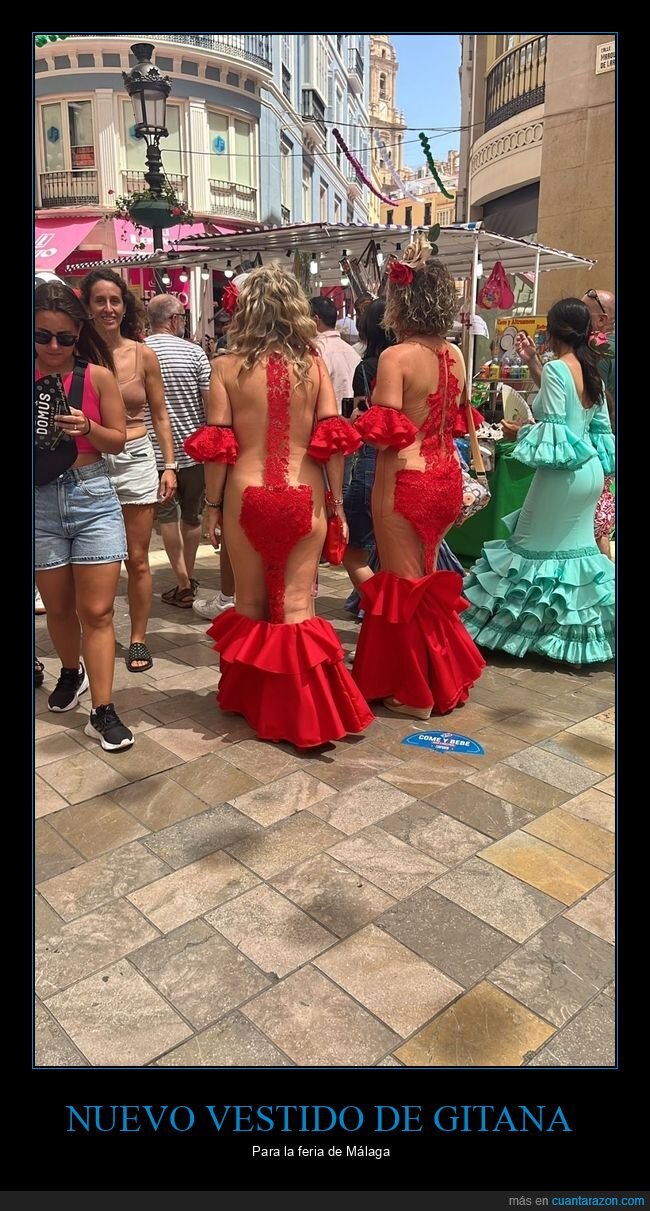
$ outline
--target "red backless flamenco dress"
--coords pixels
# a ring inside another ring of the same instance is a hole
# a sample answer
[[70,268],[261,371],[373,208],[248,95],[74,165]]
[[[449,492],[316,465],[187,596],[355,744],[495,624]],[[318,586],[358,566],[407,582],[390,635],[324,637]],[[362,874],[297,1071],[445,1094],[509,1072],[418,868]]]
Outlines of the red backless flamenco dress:
[[[235,479],[226,488],[226,509],[239,504],[238,524],[255,552],[261,556],[268,606],[268,618],[260,621],[240,614],[235,607],[216,617],[208,632],[220,654],[221,679],[216,698],[222,710],[242,714],[261,739],[292,742],[298,748],[312,748],[364,730],[374,718],[343,662],[344,651],[329,621],[313,616],[295,624],[284,622],[285,571],[290,554],[299,546],[305,588],[305,612],[312,612],[311,586],[315,577],[325,533],[324,479],[313,460],[323,463],[334,453],[350,454],[361,444],[351,425],[337,416],[318,422],[301,463],[303,483],[289,483],[291,382],[286,361],[275,354],[269,358],[266,369],[268,406],[263,484],[244,486],[239,495]],[[184,442],[186,451],[197,461],[221,461],[235,465],[240,452],[235,431],[226,426],[204,426]],[[228,539],[237,578],[237,546]]]
[[466,430],[459,405],[459,384],[448,345],[430,353],[438,358],[438,388],[419,405],[401,411],[375,404],[357,420],[356,427],[364,442],[388,448],[379,452],[372,501],[373,522],[382,570],[364,583],[361,592],[364,615],[353,670],[354,679],[368,701],[389,698],[423,713],[445,714],[465,702],[485,663],[459,617],[468,604],[462,596],[462,577],[456,572],[434,570],[440,541],[458,516],[462,503],[462,476],[453,441],[455,433]]

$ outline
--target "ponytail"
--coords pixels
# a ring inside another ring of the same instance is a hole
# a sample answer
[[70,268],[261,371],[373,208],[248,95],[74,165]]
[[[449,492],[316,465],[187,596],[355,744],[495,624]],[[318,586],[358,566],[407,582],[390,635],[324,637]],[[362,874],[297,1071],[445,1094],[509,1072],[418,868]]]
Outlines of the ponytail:
[[583,376],[584,391],[587,401],[583,406],[588,409],[600,402],[604,394],[604,384],[598,368],[600,359],[597,352],[589,343],[592,334],[591,315],[585,303],[576,298],[567,298],[559,301],[552,306],[548,314],[549,337],[570,346],[580,364]]
[[599,360],[597,353],[590,344],[584,343],[574,348],[574,352],[580,364],[582,370],[584,387],[584,393],[589,403],[583,406],[590,407],[599,403],[604,393],[604,385],[598,368]]

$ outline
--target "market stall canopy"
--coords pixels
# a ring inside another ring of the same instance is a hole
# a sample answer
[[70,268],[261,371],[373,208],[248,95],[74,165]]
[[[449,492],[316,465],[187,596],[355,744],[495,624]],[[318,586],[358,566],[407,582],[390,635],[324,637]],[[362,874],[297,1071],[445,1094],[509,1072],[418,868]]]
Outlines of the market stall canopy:
[[71,221],[65,218],[39,219],[35,226],[35,271],[44,270],[54,272],[61,263],[82,243],[97,224],[98,217],[86,217]]
[[[392,253],[403,252],[412,232],[405,226],[312,223],[268,227],[258,226],[228,235],[202,236],[179,241],[176,250],[160,254],[121,256],[117,259],[100,262],[101,267],[136,266],[162,269],[178,261],[187,266],[208,263],[212,268],[224,270],[230,260],[232,268],[244,262],[252,263],[258,254],[265,260],[280,260],[297,252],[311,254],[319,259],[318,276],[325,286],[340,281],[339,262],[344,249],[352,256],[359,256],[371,239],[378,243],[385,258]],[[590,268],[596,263],[592,260],[526,240],[507,237],[485,230],[480,222],[443,227],[437,239],[439,255],[453,278],[470,278],[476,243],[483,268],[488,272],[500,260],[508,273],[534,269],[538,254],[540,271],[578,265]],[[97,268],[96,262],[87,267]]]

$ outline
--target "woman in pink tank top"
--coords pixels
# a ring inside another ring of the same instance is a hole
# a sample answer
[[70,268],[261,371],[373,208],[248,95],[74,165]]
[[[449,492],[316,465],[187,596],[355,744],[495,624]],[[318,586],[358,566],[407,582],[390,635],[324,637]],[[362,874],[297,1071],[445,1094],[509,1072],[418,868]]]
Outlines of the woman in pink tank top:
[[[131,673],[147,672],[154,662],[146,643],[146,633],[152,603],[153,587],[149,554],[156,502],[165,501],[175,494],[177,483],[172,430],[165,402],[163,382],[156,353],[142,342],[136,298],[118,273],[104,269],[95,269],[83,279],[81,293],[95,327],[111,351],[126,411],[127,439],[123,452],[107,459],[107,467],[123,511],[127,538],[128,558],[126,562],[131,633],[126,665]],[[155,451],[146,426],[147,407],[163,458],[164,469],[159,483]]]
[[[62,665],[58,681],[48,698],[48,708],[56,713],[75,710],[80,695],[90,687],[93,707],[85,731],[109,751],[132,747],[133,736],[116,715],[112,701],[115,651],[113,608],[126,541],[120,506],[105,469],[104,455],[116,454],[123,448],[126,434],[123,404],[109,351],[90,323],[82,303],[68,286],[58,281],[38,284],[35,293],[35,376],[60,375],[66,394],[70,388],[77,359],[85,362],[81,408],[70,407],[70,415],[57,416],[57,425],[76,440],[77,457],[72,467],[35,490],[35,546],[36,582],[46,608],[48,630]],[[84,663],[80,660],[82,644]]]

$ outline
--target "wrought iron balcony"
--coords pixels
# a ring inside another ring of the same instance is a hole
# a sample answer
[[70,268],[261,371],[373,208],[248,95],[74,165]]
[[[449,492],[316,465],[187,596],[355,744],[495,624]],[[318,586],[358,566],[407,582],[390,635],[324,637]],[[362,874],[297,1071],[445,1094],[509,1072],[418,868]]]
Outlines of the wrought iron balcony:
[[291,221],[291,213],[289,208],[283,205],[281,207],[281,218],[283,224],[289,224]]
[[[128,194],[143,191],[148,188],[144,172],[122,170],[122,190]],[[167,181],[175,192],[178,198],[182,203],[187,204],[188,200],[187,193],[187,177],[183,175],[165,174]]]
[[231,182],[209,179],[210,193],[210,209],[213,214],[222,215],[251,220],[257,220],[257,192],[255,188]]
[[545,92],[545,71],[547,48],[547,35],[540,35],[514,48],[500,59],[489,72],[486,83],[486,102],[485,131],[490,130],[505,121],[530,108],[543,104]]
[[326,136],[325,107],[318,93],[313,89],[302,89],[302,118],[306,125],[311,126],[314,137],[325,140]]
[[350,88],[356,94],[361,93],[363,89],[364,75],[364,63],[358,48],[350,48],[348,60],[348,73]]
[[243,60],[264,68],[270,71],[272,65],[271,52],[271,34],[232,34],[228,35],[206,34],[172,34],[164,33],[129,34],[125,35],[99,35],[92,33],[69,35],[68,40],[93,38],[100,37],[104,40],[108,37],[133,42],[141,39],[186,45],[226,55],[230,58]]
[[98,175],[96,170],[85,170],[59,171],[40,173],[41,204],[43,208],[99,204]]

